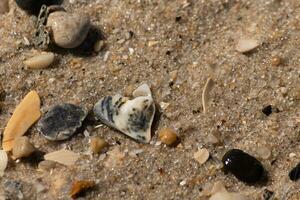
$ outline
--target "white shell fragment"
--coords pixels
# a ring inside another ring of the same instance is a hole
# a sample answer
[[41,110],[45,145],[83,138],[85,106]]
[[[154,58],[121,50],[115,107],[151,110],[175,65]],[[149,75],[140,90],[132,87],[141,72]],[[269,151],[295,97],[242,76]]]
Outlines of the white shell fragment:
[[207,113],[208,108],[209,96],[209,92],[211,91],[214,84],[214,80],[213,82],[212,78],[208,78],[204,87],[202,94],[202,98],[203,112],[206,113]]
[[44,154],[44,159],[47,160],[57,162],[59,163],[67,166],[74,165],[77,160],[79,159],[80,155],[71,151],[63,149],[61,150],[60,150],[46,154],[45,156]]
[[33,69],[41,69],[49,67],[52,64],[54,60],[54,53],[50,52],[44,52],[40,54],[32,57],[24,61],[24,63],[28,68]]
[[254,49],[259,46],[259,42],[257,40],[253,39],[240,39],[237,44],[236,46],[236,50],[239,52],[244,53],[248,52]]
[[218,192],[213,195],[208,199],[211,200],[247,200],[247,196],[246,198],[245,196],[238,193],[233,193],[225,191],[222,191]]
[[0,176],[1,178],[4,174],[4,170],[6,169],[8,161],[8,157],[6,151],[2,150],[0,150]]
[[118,94],[113,96],[107,96],[98,101],[94,107],[94,112],[96,117],[100,120],[107,125],[112,127],[120,131],[130,137],[144,143],[149,143],[151,139],[151,127],[153,120],[155,112],[155,105],[151,93],[149,86],[146,84],[144,84],[139,87],[133,92],[134,99],[130,100],[126,97],[124,97]]

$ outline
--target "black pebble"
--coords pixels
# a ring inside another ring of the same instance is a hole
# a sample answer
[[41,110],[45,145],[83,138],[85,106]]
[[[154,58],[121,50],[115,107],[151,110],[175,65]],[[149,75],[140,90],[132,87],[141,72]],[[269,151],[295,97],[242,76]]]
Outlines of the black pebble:
[[272,114],[272,106],[270,105],[267,106],[262,109],[262,111],[266,116],[270,116],[268,115]]
[[289,174],[290,180],[295,181],[297,181],[300,177],[300,162],[299,162],[296,167],[295,167],[291,170]]
[[237,178],[241,181],[251,184],[256,182],[261,181],[265,174],[265,171],[260,161],[259,161],[254,157],[238,149],[231,149],[223,156],[222,161],[224,166],[224,170],[230,172]]
[[26,11],[31,14],[38,14],[40,9],[43,4],[44,6],[44,4],[48,6],[51,5],[56,5],[61,4],[62,0],[15,0],[16,4],[22,9]]

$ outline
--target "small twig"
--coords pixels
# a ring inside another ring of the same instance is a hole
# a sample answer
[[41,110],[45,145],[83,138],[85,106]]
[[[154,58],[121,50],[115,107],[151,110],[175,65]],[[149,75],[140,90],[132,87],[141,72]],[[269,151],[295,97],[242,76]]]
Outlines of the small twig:
[[208,78],[204,87],[202,94],[202,101],[203,109],[204,113],[207,113],[208,107],[209,96],[209,92],[210,92],[214,84],[214,82],[211,77],[209,78]]

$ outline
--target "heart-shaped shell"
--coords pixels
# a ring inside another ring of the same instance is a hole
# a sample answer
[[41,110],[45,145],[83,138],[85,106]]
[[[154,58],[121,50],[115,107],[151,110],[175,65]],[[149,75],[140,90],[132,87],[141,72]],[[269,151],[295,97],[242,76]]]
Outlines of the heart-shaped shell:
[[153,120],[155,112],[155,105],[148,85],[143,85],[133,92],[135,98],[131,100],[118,94],[114,96],[107,96],[98,101],[94,107],[94,112],[97,118],[107,125],[117,129],[128,136],[141,142],[146,143],[150,142],[151,138],[151,127]]

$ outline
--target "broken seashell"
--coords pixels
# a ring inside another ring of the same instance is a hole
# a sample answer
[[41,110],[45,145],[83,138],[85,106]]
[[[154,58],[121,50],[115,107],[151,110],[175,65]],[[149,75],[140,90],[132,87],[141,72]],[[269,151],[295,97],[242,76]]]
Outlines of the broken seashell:
[[64,104],[59,104],[52,107],[41,119],[38,124],[38,129],[45,138],[52,141],[63,140],[70,138],[82,124],[82,122],[85,118],[87,114],[87,112],[82,108],[78,106],[72,104],[68,104],[66,103]]
[[28,129],[30,127],[39,119],[41,114],[40,111],[40,99],[36,91],[31,91],[26,95],[22,101],[16,108],[6,127],[4,131],[3,138],[2,146],[5,151],[9,151],[12,149],[13,145],[14,139],[23,135]]
[[144,143],[149,143],[151,139],[151,127],[153,120],[155,112],[155,105],[151,93],[149,86],[146,84],[144,84],[139,87],[133,92],[134,99],[130,100],[126,97],[124,97],[118,94],[114,96],[107,96],[101,99],[95,104],[94,109],[95,116],[100,120],[107,125],[112,127],[120,131],[130,137]]
[[19,137],[14,140],[14,143],[12,151],[13,157],[16,159],[30,156],[35,150],[34,146],[30,143],[29,138],[25,136],[21,136],[23,137]]
[[2,150],[0,150],[0,176],[1,178],[4,174],[4,170],[6,169],[8,161],[8,157],[6,151]]
[[33,69],[39,69],[46,68],[52,64],[54,60],[54,53],[50,52],[44,52],[40,54],[32,57],[24,61],[24,63],[28,68]]
[[236,50],[239,52],[244,53],[248,52],[254,49],[259,46],[259,42],[257,40],[253,39],[240,39],[237,44],[236,46]]
[[79,159],[80,155],[71,151],[63,149],[61,150],[60,150],[46,154],[45,156],[44,154],[44,159],[47,160],[52,161],[65,165],[69,166],[75,164],[75,162]]

